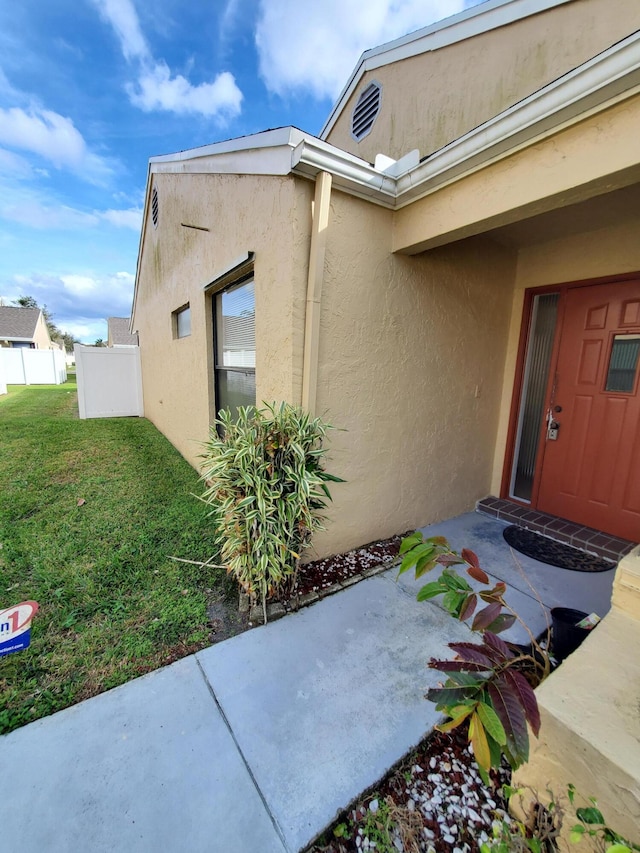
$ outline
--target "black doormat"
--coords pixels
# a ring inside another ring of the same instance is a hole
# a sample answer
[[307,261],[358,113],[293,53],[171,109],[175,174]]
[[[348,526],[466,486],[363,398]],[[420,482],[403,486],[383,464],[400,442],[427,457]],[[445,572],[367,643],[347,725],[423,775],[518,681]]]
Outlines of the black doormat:
[[504,529],[503,535],[508,544],[520,553],[544,563],[569,570],[585,572],[601,572],[610,570],[615,567],[615,563],[586,553],[575,548],[553,540],[529,530],[512,524]]

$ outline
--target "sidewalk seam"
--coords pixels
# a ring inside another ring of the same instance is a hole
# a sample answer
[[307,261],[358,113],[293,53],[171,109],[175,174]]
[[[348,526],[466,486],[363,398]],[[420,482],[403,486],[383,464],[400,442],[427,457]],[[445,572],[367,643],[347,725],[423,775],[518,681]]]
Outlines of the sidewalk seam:
[[250,765],[237,739],[223,708],[216,695],[212,685],[208,679],[199,659],[197,654],[194,656],[199,670],[222,718],[224,723],[227,728],[251,780],[262,802],[266,812],[276,832],[282,843],[286,853],[292,853],[290,848],[274,814],[273,814],[263,793],[257,781]]

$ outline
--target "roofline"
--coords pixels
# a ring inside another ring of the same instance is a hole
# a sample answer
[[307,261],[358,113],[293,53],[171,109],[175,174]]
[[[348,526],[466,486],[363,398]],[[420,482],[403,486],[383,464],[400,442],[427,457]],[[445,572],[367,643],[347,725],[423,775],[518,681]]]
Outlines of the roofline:
[[[245,151],[263,151],[272,147],[278,155],[277,171],[254,171],[250,174],[292,175],[313,179],[321,171],[332,173],[335,188],[390,209],[399,209],[434,191],[567,127],[640,92],[640,31],[629,36],[421,161],[415,151],[385,169],[377,169],[367,162],[324,141],[294,128],[284,128],[150,160],[149,165],[130,328],[133,334],[139,274],[150,193],[151,173],[184,171],[187,164],[192,163],[191,172],[217,172],[210,164],[199,170],[197,161],[207,156],[228,155]],[[232,160],[225,162],[225,173],[239,173]],[[259,152],[254,163],[259,164]]]
[[10,341],[25,342],[33,342],[33,336],[29,337],[21,337],[13,335],[6,335],[0,334],[0,340]]
[[487,0],[475,6],[404,36],[368,50],[363,53],[331,111],[319,135],[320,139],[326,139],[343,110],[365,73],[419,54],[439,49],[564,4],[574,0]]
[[256,150],[290,144],[296,145],[307,134],[291,125],[278,128],[262,131],[257,133],[210,144],[170,154],[155,156],[149,159],[149,165],[184,162],[204,157],[228,153],[237,153],[243,151]]
[[399,176],[397,183],[397,207],[401,207],[450,182],[561,130],[640,92],[640,30],[621,41],[431,155],[414,168]]
[[[319,170],[332,171],[335,186],[384,206],[398,209],[437,189],[562,129],[583,120],[588,116],[640,92],[640,30],[616,44],[425,158],[418,162],[409,155],[382,172],[356,158],[347,160],[344,152],[321,140],[305,139],[293,168],[294,173],[313,178]],[[357,192],[349,184],[357,184]]]

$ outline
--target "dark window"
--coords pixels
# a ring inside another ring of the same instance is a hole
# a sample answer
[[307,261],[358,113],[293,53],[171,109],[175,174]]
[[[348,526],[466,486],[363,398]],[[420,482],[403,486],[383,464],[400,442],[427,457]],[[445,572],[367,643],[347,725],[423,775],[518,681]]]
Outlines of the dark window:
[[214,317],[216,400],[217,410],[228,408],[234,414],[240,406],[255,405],[256,399],[255,386],[255,303],[254,280],[251,278],[227,288],[214,296]]

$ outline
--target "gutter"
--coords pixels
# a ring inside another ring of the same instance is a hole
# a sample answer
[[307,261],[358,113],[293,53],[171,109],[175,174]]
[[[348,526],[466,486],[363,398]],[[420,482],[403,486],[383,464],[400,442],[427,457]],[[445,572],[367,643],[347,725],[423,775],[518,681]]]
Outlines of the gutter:
[[322,171],[331,173],[335,187],[351,194],[390,208],[395,207],[396,189],[396,182],[393,177],[377,169],[365,161],[313,137],[307,136],[291,151],[291,172],[306,178],[314,178]]

